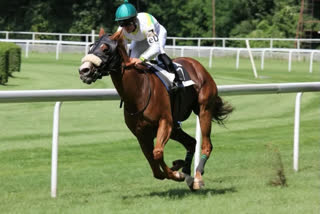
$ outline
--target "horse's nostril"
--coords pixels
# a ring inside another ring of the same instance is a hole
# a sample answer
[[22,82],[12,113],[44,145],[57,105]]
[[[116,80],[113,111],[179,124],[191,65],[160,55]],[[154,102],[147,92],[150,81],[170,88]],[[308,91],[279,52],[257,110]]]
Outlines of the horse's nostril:
[[91,71],[90,70],[89,68],[81,68],[83,69],[79,69],[79,73],[81,74],[85,74]]

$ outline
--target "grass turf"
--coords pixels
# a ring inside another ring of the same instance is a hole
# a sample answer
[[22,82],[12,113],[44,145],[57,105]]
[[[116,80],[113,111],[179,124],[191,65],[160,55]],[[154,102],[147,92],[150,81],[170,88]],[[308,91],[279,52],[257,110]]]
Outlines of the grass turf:
[[[214,148],[211,158],[207,162],[204,178],[206,188],[197,192],[190,192],[185,183],[178,183],[166,180],[161,181],[154,179],[136,140],[126,127],[118,101],[78,102],[65,102],[62,106],[60,128],[58,199],[50,199],[51,142],[53,103],[0,104],[0,202],[0,213],[189,213],[320,213],[319,150],[320,131],[319,126],[319,93],[305,93],[302,98],[299,173],[292,171],[292,150],[295,94],[232,96],[223,98],[232,104],[236,109],[229,119],[226,128],[213,125],[212,137]],[[32,53],[29,58],[23,58],[21,73],[15,73],[6,86],[0,86],[0,90],[113,88],[110,78],[106,77],[92,85],[85,85],[79,79],[77,71],[82,56],[63,54],[60,60],[56,61],[54,54],[40,54]],[[239,70],[235,70],[235,58],[214,58],[213,68],[209,70],[218,85],[256,83],[301,82],[320,81],[319,63],[315,63],[313,73],[308,72],[308,62],[294,62],[291,74],[287,70],[287,62],[280,60],[265,60],[265,71],[258,70],[258,74],[264,78],[254,78],[248,59],[241,59]],[[173,141],[169,141],[165,150],[165,158],[168,164],[173,160],[184,158],[185,152],[182,146]],[[273,186],[268,183],[275,177],[282,162],[288,187]],[[195,131],[195,116],[183,123],[184,130],[193,135]],[[208,59],[201,58],[200,61],[207,67]]]

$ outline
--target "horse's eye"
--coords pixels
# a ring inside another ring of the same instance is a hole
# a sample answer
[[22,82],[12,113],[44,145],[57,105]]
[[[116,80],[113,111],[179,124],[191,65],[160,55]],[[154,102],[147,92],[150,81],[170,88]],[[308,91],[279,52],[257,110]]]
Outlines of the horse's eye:
[[93,49],[94,45],[93,43],[89,45],[89,51],[91,51]]
[[106,44],[102,44],[100,47],[100,48],[106,55],[109,51],[109,46]]

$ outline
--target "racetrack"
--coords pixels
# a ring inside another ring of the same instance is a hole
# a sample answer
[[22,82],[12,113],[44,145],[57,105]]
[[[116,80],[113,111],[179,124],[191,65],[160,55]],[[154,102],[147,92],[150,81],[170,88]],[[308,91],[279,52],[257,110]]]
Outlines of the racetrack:
[[[54,103],[0,104],[0,123],[1,127],[0,142],[0,211],[6,213],[191,213],[319,213],[320,188],[319,173],[320,142],[319,93],[305,93],[302,99],[300,149],[300,172],[294,173],[292,169],[292,150],[295,94],[233,96],[224,98],[235,106],[236,110],[229,119],[225,129],[214,124],[212,136],[214,147],[213,153],[206,166],[206,171],[204,176],[205,188],[197,193],[190,192],[186,184],[166,180],[162,181],[154,179],[147,163],[134,137],[125,126],[122,113],[118,101],[80,102],[63,103],[60,128],[58,199],[50,199],[50,177],[52,114]],[[53,55],[41,55],[33,53],[27,60],[23,58],[22,71],[14,74],[7,86],[0,86],[0,90],[52,89],[114,88],[108,76],[89,87],[80,81],[77,71],[82,56],[64,54],[61,60],[56,61]],[[301,82],[320,81],[319,63],[315,63],[313,73],[308,73],[308,62],[294,62],[291,73],[287,73],[287,61],[275,60],[266,60],[264,71],[258,71],[263,78],[254,79],[248,59],[242,59],[239,72],[234,69],[235,58],[215,58],[210,72],[219,85],[257,83]],[[184,158],[185,152],[179,144],[171,141],[166,145],[165,158],[168,163],[179,158]],[[275,177],[282,162],[288,187],[273,186],[268,184]],[[195,135],[195,117],[193,116],[182,125],[188,133]],[[208,64],[208,59],[200,59],[204,65]],[[279,153],[281,157],[281,163],[278,158]]]

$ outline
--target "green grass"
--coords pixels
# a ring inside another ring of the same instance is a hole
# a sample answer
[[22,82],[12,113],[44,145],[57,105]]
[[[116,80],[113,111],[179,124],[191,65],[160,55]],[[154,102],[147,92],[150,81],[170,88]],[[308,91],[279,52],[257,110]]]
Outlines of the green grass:
[[[301,110],[300,151],[299,173],[292,171],[292,150],[295,94],[232,96],[223,98],[232,104],[236,109],[229,119],[226,128],[213,125],[212,137],[214,148],[211,158],[207,162],[204,178],[206,188],[197,192],[190,192],[185,183],[178,183],[168,180],[160,181],[153,178],[151,171],[134,137],[125,126],[122,109],[119,109],[119,101],[75,102],[66,102],[62,105],[60,125],[59,152],[58,196],[55,200],[50,197],[51,149],[53,103],[0,104],[0,213],[155,213],[217,213],[221,214],[240,213],[280,213],[319,213],[320,209],[320,177],[319,157],[320,125],[319,110],[320,102],[319,93],[303,93]],[[40,54],[32,53],[28,59],[23,58],[21,73],[14,73],[7,86],[0,86],[0,90],[113,88],[110,78],[106,77],[92,85],[86,85],[81,82],[77,72],[82,55],[63,54],[58,62],[53,54]],[[218,85],[260,83],[298,82],[320,81],[319,63],[315,63],[313,73],[309,73],[309,62],[294,62],[291,74],[287,70],[287,61],[269,59],[265,61],[265,71],[258,70],[258,74],[264,77],[255,79],[248,59],[240,59],[240,70],[235,70],[235,58],[213,58],[213,68],[209,70]],[[275,187],[267,184],[275,175],[279,165],[275,148],[279,151],[287,180],[288,187]],[[184,158],[185,152],[181,145],[173,141],[169,141],[165,150],[165,158],[168,164],[173,160]],[[193,135],[195,131],[195,116],[183,123],[184,130]],[[198,59],[207,67],[209,59]],[[273,145],[271,150],[267,145]]]

